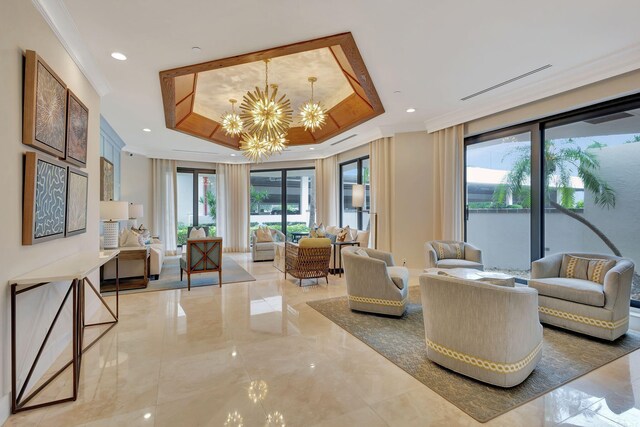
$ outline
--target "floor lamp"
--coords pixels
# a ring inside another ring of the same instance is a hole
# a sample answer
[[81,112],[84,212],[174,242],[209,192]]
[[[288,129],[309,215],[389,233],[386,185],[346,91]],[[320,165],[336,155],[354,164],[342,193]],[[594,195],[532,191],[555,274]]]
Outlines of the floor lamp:
[[100,201],[100,217],[103,222],[103,235],[104,241],[103,245],[104,249],[117,249],[119,246],[119,220],[127,220],[129,217],[129,208],[127,202],[113,201]]
[[361,184],[352,184],[352,206],[360,210],[361,212],[365,212],[370,214],[370,223],[373,216],[373,220],[374,240],[373,238],[374,249],[377,249],[378,227],[378,218],[377,213],[371,213],[371,211],[362,209],[364,205],[365,199],[365,185]]

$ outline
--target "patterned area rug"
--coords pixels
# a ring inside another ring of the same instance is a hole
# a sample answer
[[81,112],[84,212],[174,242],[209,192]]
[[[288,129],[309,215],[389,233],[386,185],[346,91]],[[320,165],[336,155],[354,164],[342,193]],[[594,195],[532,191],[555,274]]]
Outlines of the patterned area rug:
[[[121,296],[123,294],[187,288],[187,277],[186,272],[183,276],[183,280],[180,279],[179,257],[175,257],[165,260],[162,271],[158,280],[150,280],[147,288],[120,291]],[[222,265],[222,284],[242,282],[255,281],[256,279],[230,257],[223,256]],[[214,273],[208,273],[192,274],[191,279],[191,287],[212,286],[218,286],[218,272]],[[116,292],[107,292],[102,295],[112,295]]]
[[351,311],[348,307],[347,297],[343,297],[307,302],[310,306],[350,333],[479,422],[486,422],[599,367],[640,348],[640,334],[631,331],[613,343],[602,341],[551,327],[544,326],[543,355],[541,361],[528,379],[518,386],[508,389],[488,385],[443,368],[427,359],[423,318],[419,287],[411,287],[409,294],[410,299],[407,311],[401,319]]

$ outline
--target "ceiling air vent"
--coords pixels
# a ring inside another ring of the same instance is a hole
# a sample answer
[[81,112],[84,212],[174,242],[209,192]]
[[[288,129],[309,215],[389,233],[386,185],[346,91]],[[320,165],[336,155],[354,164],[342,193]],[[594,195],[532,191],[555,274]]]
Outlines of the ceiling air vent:
[[218,155],[221,153],[213,152],[200,151],[192,150],[176,149],[172,149],[172,151],[180,152],[193,153],[203,154],[212,155]]
[[588,120],[585,120],[586,123],[592,124],[594,125],[617,120],[624,118],[631,117],[633,117],[633,115],[626,112],[620,112],[618,113],[611,114],[609,115],[603,116]]
[[329,145],[334,146],[343,142],[356,136],[357,136],[357,134],[353,134],[349,136],[342,139],[331,144]]
[[543,66],[520,75],[504,81],[492,86],[469,95],[462,98],[461,97],[461,101],[464,101],[496,89],[519,80],[537,73],[549,68],[553,65],[548,64]]

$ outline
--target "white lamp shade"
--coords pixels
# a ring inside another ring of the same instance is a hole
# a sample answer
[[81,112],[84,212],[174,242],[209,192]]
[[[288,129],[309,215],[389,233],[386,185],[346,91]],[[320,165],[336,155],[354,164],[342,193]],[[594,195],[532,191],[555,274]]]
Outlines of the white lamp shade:
[[360,184],[354,184],[352,187],[352,206],[355,208],[362,208],[364,205],[365,192],[365,188],[364,185]]
[[135,204],[131,203],[130,205],[129,203],[129,219],[133,219],[142,218],[143,216],[143,205],[141,204]]
[[129,220],[129,210],[128,203],[123,201],[100,201],[100,219],[103,221],[110,221]]

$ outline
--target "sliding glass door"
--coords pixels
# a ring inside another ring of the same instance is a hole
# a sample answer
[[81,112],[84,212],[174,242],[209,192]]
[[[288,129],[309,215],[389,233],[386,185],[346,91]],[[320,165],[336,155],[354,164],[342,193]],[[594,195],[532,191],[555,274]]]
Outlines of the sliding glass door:
[[296,232],[308,232],[315,221],[315,169],[297,169],[281,170],[252,171],[250,178],[251,186],[250,190],[251,212],[250,222],[252,231],[261,225],[266,225],[272,228],[277,229],[289,235]]
[[216,231],[216,209],[217,205],[216,192],[216,178],[215,171],[184,168],[178,168],[177,175],[177,241],[178,245],[184,245],[188,236],[188,228],[192,226],[208,226],[210,235],[215,235]]
[[[466,139],[466,240],[482,249],[485,266],[491,270],[507,271],[521,278],[527,277],[531,260],[558,252],[579,252],[618,255],[640,262],[640,246],[637,241],[640,231],[637,214],[640,203],[640,179],[637,171],[640,164],[640,95],[635,95],[533,122],[519,128],[493,132]],[[640,307],[640,276],[636,273],[633,278],[631,305]]]
[[[340,226],[344,227],[348,226],[353,229],[358,229],[362,230],[370,228],[370,163],[369,156],[340,164]],[[354,185],[364,185],[364,199],[361,207],[354,206],[353,189]]]
[[530,254],[531,204],[531,158],[532,148],[530,131],[517,132],[491,136],[477,140],[467,146],[466,155],[466,194],[467,206],[466,227],[467,241],[481,249],[485,269],[506,272],[523,279],[529,276],[531,258]]

